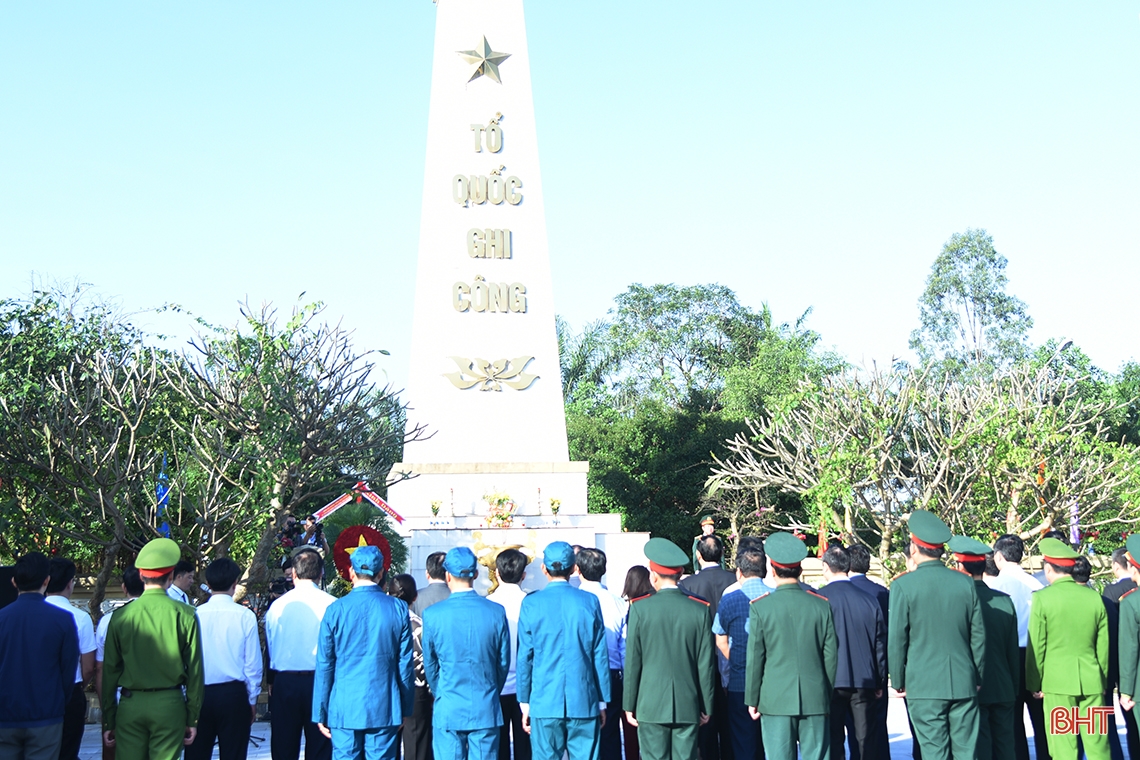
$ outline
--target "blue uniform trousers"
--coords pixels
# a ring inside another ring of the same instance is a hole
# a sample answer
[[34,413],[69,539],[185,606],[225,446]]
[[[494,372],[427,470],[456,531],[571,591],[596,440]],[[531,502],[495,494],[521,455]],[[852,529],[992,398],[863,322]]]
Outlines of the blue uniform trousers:
[[500,737],[500,728],[496,727],[460,731],[432,727],[432,747],[434,760],[497,760]]
[[398,741],[399,726],[371,729],[329,728],[332,735],[332,760],[395,760],[398,756]]
[[561,760],[563,753],[567,753],[570,760],[599,760],[601,731],[600,717],[590,718],[535,718],[531,717],[531,744],[533,760]]

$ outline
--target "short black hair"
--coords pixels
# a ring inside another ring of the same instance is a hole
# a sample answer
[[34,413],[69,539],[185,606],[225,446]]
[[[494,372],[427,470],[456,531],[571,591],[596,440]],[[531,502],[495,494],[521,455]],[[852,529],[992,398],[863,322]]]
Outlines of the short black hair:
[[1083,584],[1088,583],[1091,576],[1092,568],[1089,560],[1085,555],[1080,555],[1074,561],[1072,575],[1075,582]]
[[743,536],[738,539],[737,546],[737,552],[746,550],[744,549],[758,548],[763,552],[763,538],[756,536]]
[[1050,530],[1045,533],[1041,538],[1055,538],[1067,544],[1069,543],[1069,537],[1060,531],[1056,530]]
[[320,580],[324,567],[324,562],[318,551],[314,549],[307,549],[297,552],[293,558],[292,565],[294,578],[315,581]]
[[709,535],[699,539],[697,545],[697,552],[701,560],[712,563],[720,563],[723,556],[723,543],[720,538],[715,535]]
[[848,551],[843,546],[829,546],[820,560],[833,572],[838,573],[845,573],[849,572],[851,564]]
[[847,551],[850,563],[849,572],[862,574],[866,574],[870,571],[872,554],[870,550],[866,545],[859,543],[854,543],[847,547]]
[[225,592],[235,585],[241,574],[241,570],[237,563],[227,557],[222,557],[212,561],[205,569],[205,580],[211,591],[216,592]]
[[1042,565],[1047,565],[1053,569],[1056,573],[1067,575],[1074,575],[1075,565],[1072,566],[1060,565],[1045,560]]
[[13,577],[17,587],[20,592],[40,591],[44,583],[49,577],[51,570],[51,564],[47,557],[39,552],[30,552],[18,558],[15,563]]
[[526,555],[517,549],[505,549],[496,556],[496,569],[500,581],[510,584],[518,584],[522,579],[529,561]]
[[63,591],[70,582],[76,575],[76,566],[72,560],[64,558],[54,558],[50,560],[50,570],[49,581],[46,593],[51,594],[57,594]]
[[980,576],[985,574],[986,564],[985,560],[977,560],[975,561],[958,561],[958,563],[966,573],[972,576]]
[[782,579],[788,579],[799,578],[802,573],[802,568],[799,564],[792,567],[779,567],[774,565],[773,570],[776,577]]
[[943,555],[944,551],[943,547],[932,548],[924,547],[911,540],[908,544],[908,557],[911,553],[916,552],[921,556],[934,559],[940,559]]
[[138,568],[131,564],[126,567],[122,574],[122,584],[125,588],[128,595],[132,597],[136,597],[141,596],[145,588],[140,574]]
[[388,594],[393,597],[400,599],[409,605],[415,601],[418,595],[415,579],[410,574],[397,574],[390,579],[388,586]]
[[667,580],[675,582],[679,582],[682,575],[682,572],[672,573],[665,573],[654,571],[661,578]]
[[588,581],[599,582],[607,570],[607,559],[604,552],[595,548],[583,548],[576,553],[575,561],[582,577]]
[[1127,558],[1127,549],[1123,547],[1114,550],[1111,555],[1111,560],[1112,564],[1117,565],[1124,569],[1129,569],[1129,562]]
[[1020,563],[1024,557],[1024,542],[1019,536],[1012,534],[1004,534],[997,539],[994,544],[994,552],[1001,554],[1006,561],[1016,563]]
[[576,565],[572,563],[565,567],[556,569],[556,568],[548,566],[544,562],[543,566],[548,574],[552,577],[559,578],[568,578],[572,575]]
[[194,564],[186,560],[179,560],[174,566],[171,576],[175,577],[188,572],[193,574],[196,569]]
[[987,576],[994,577],[1000,575],[994,557],[994,552],[986,553],[985,568],[984,574]]
[[426,573],[429,578],[435,580],[446,580],[446,573],[443,566],[446,556],[446,552],[434,552],[428,555],[425,564]]
[[745,578],[763,578],[766,573],[766,568],[765,555],[762,549],[758,549],[753,547],[748,547],[737,552],[735,561],[736,567]]

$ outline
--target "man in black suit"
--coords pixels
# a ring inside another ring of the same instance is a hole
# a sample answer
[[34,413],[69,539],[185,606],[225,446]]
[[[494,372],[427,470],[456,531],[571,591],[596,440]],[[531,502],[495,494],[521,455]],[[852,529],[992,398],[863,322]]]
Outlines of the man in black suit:
[[443,566],[446,552],[434,552],[426,558],[425,566],[428,582],[426,586],[417,590],[417,596],[410,608],[411,612],[422,618],[424,610],[436,603],[448,598],[451,593],[446,581],[446,573]]
[[[1118,548],[1111,554],[1111,568],[1116,578],[1114,582],[1106,586],[1103,593],[1109,628],[1110,650],[1106,704],[1112,705],[1112,693],[1119,684],[1118,637],[1119,623],[1119,601],[1122,596],[1137,587],[1131,577],[1126,548]],[[1140,758],[1140,736],[1134,710],[1122,710],[1126,731],[1126,740],[1129,758]],[[1122,760],[1123,756],[1118,737],[1115,732],[1110,732],[1110,748],[1113,760]]]
[[[722,568],[723,542],[715,535],[706,535],[697,539],[697,555],[700,566],[700,571],[679,583],[681,590],[688,594],[699,597],[709,603],[710,619],[710,636],[712,623],[716,616],[721,598],[725,589],[737,581],[736,574]],[[733,760],[727,713],[727,695],[722,680],[718,677],[715,684],[714,697],[714,712],[710,721],[698,729],[698,744],[701,760]]]
[[822,555],[823,573],[826,585],[817,592],[828,599],[831,605],[838,641],[838,663],[831,705],[831,758],[843,758],[846,722],[850,714],[860,757],[869,760],[883,756],[883,751],[877,747],[877,700],[881,699],[886,688],[887,672],[886,647],[886,627],[879,604],[873,597],[856,587],[849,578],[850,560],[847,549],[833,545]]
[[715,617],[723,590],[737,581],[735,574],[720,567],[723,554],[723,543],[719,537],[711,535],[702,537],[697,543],[697,550],[700,567],[699,572],[686,578],[679,584],[682,590],[691,595],[697,596],[709,603],[711,616]]
[[[853,544],[847,548],[850,562],[849,580],[852,585],[870,595],[878,602],[884,623],[884,631],[889,618],[889,590],[885,586],[875,582],[865,575],[870,571],[872,554],[869,548],[862,544]],[[874,743],[878,751],[877,755],[864,758],[864,760],[876,760],[888,757],[889,737],[887,726],[887,717],[889,706],[889,697],[885,688],[882,696],[876,700],[876,707],[874,719],[876,741]],[[851,760],[861,760],[853,750]]]

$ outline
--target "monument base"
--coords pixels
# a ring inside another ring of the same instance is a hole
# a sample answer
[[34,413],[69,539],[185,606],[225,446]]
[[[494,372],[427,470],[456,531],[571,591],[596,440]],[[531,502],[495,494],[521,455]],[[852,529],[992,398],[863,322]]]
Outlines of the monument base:
[[[426,558],[432,553],[463,545],[473,549],[483,566],[476,589],[485,594],[491,586],[489,568],[498,552],[506,548],[518,548],[532,558],[522,587],[527,590],[540,589],[546,582],[541,569],[541,554],[547,544],[559,540],[578,546],[599,548],[607,554],[607,574],[603,580],[613,591],[620,592],[629,567],[646,563],[642,550],[650,535],[646,533],[622,533],[620,514],[588,514],[586,490],[587,462],[525,462],[521,463],[400,463],[393,466],[389,479],[408,478],[388,487],[388,503],[406,519],[395,528],[409,545],[409,571],[421,585],[426,584]],[[484,497],[491,494],[506,494],[516,505],[509,526],[502,527],[488,518],[489,504]]]

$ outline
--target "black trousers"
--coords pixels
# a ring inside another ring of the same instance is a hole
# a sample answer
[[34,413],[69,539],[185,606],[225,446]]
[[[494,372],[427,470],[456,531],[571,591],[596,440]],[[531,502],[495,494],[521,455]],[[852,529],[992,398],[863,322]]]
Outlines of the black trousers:
[[718,673],[715,677],[716,681],[714,685],[714,709],[709,721],[698,729],[698,748],[700,760],[733,760],[733,753],[727,716],[727,693],[723,687]]
[[246,760],[251,732],[252,717],[245,683],[238,681],[231,681],[226,683],[206,685],[195,741],[185,749],[185,760],[210,760],[216,741],[219,760]]
[[[621,725],[623,694],[623,675],[621,670],[610,669],[611,700],[607,704],[605,724],[601,727],[599,760],[622,760],[621,733]],[[516,753],[515,760],[519,760]]]
[[1044,715],[1043,700],[1033,698],[1032,694],[1026,689],[1025,676],[1026,648],[1020,648],[1022,667],[1020,677],[1020,689],[1016,696],[1015,711],[1015,746],[1016,760],[1030,760],[1029,756],[1027,736],[1025,731],[1023,706],[1028,709],[1035,740],[1035,752],[1036,760],[1051,760],[1047,745],[1047,729]]
[[877,716],[878,702],[873,689],[838,688],[833,690],[830,719],[830,742],[832,758],[842,758],[845,754],[844,746],[848,715],[850,716],[854,737],[854,743],[859,747],[859,757],[872,760],[883,756],[877,748]]
[[403,754],[404,760],[433,760],[432,739],[432,719],[434,703],[434,697],[426,686],[416,686],[415,690],[412,717],[404,719],[402,726]]
[[305,737],[305,760],[331,760],[332,746],[330,740],[321,734],[315,723],[311,721],[312,711],[314,675],[312,671],[276,671],[270,700],[271,754],[272,760],[295,760],[299,757],[302,732]]
[[65,706],[62,734],[62,739],[59,752],[59,760],[77,760],[83,738],[87,708],[87,702],[82,683],[75,683],[73,690]]
[[525,732],[522,723],[522,713],[515,693],[508,695],[500,695],[500,702],[503,714],[504,724],[500,729],[500,738],[498,750],[498,760],[511,760],[512,737],[513,733],[514,760],[531,760],[532,756],[530,741],[530,735]]

